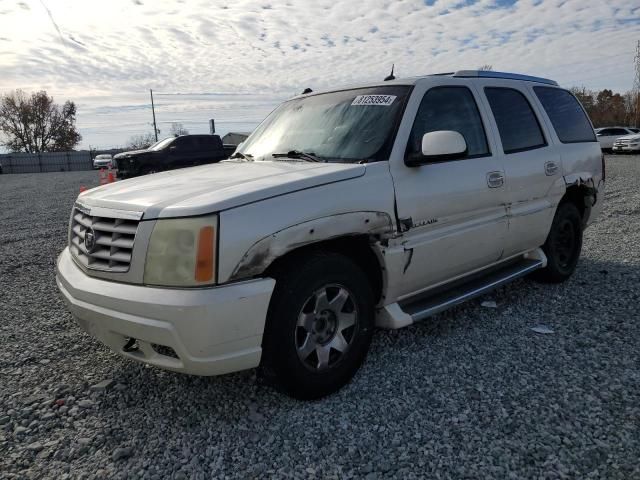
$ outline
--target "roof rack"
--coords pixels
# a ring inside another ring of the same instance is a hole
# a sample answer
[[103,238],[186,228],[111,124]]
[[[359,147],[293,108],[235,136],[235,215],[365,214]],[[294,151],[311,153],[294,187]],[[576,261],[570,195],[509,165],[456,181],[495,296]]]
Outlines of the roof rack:
[[452,77],[466,77],[491,78],[517,80],[522,80],[558,86],[556,81],[544,78],[514,73],[479,70],[461,70],[454,73]]

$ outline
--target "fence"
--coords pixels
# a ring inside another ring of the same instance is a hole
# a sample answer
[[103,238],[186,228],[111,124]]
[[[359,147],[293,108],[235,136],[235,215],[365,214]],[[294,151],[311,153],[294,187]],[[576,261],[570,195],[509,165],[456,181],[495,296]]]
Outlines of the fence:
[[[0,154],[0,164],[4,173],[31,173],[50,172],[91,170],[93,167],[93,157],[102,152],[88,151],[70,152],[23,153]],[[110,151],[105,151],[105,153],[113,153]],[[121,151],[117,149],[114,153]]]

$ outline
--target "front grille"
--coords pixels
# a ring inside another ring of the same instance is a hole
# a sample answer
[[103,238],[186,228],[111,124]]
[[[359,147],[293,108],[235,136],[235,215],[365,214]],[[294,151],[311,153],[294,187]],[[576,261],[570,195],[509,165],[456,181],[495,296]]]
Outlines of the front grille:
[[[137,220],[93,216],[86,214],[77,208],[74,208],[70,229],[70,251],[79,262],[87,268],[113,272],[127,272],[129,268],[138,224]],[[89,239],[89,249],[87,245],[87,238],[88,234],[93,236],[93,247]]]
[[619,139],[614,142],[615,145],[621,145],[619,146],[625,145],[631,143],[631,140],[627,139]]

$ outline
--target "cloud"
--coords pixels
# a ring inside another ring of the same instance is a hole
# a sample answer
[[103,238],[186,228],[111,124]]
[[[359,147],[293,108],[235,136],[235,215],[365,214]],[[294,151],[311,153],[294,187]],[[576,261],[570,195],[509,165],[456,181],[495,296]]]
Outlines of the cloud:
[[383,79],[395,62],[397,77],[473,68],[490,63],[495,69],[556,78],[561,84],[625,90],[632,86],[635,42],[640,36],[639,9],[627,0],[392,0],[362,0],[358,2],[329,0],[293,0],[175,1],[111,0],[105,3],[82,0],[26,2],[3,0],[0,21],[0,90],[45,88],[52,93],[69,98],[120,94],[143,95],[151,88],[160,92],[226,92],[260,94],[280,99],[309,87],[315,90],[356,82]]

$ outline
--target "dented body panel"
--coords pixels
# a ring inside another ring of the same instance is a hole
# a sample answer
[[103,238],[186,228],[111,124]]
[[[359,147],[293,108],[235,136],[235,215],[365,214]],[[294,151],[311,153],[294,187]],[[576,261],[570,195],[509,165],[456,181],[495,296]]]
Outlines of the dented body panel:
[[361,166],[365,171],[363,175],[346,181],[339,181],[316,188],[293,192],[224,211],[220,215],[220,255],[218,269],[219,279],[221,283],[261,274],[275,258],[298,247],[342,236],[365,234],[370,236],[372,245],[393,235],[396,229],[395,222],[393,189],[387,163],[379,162]]

